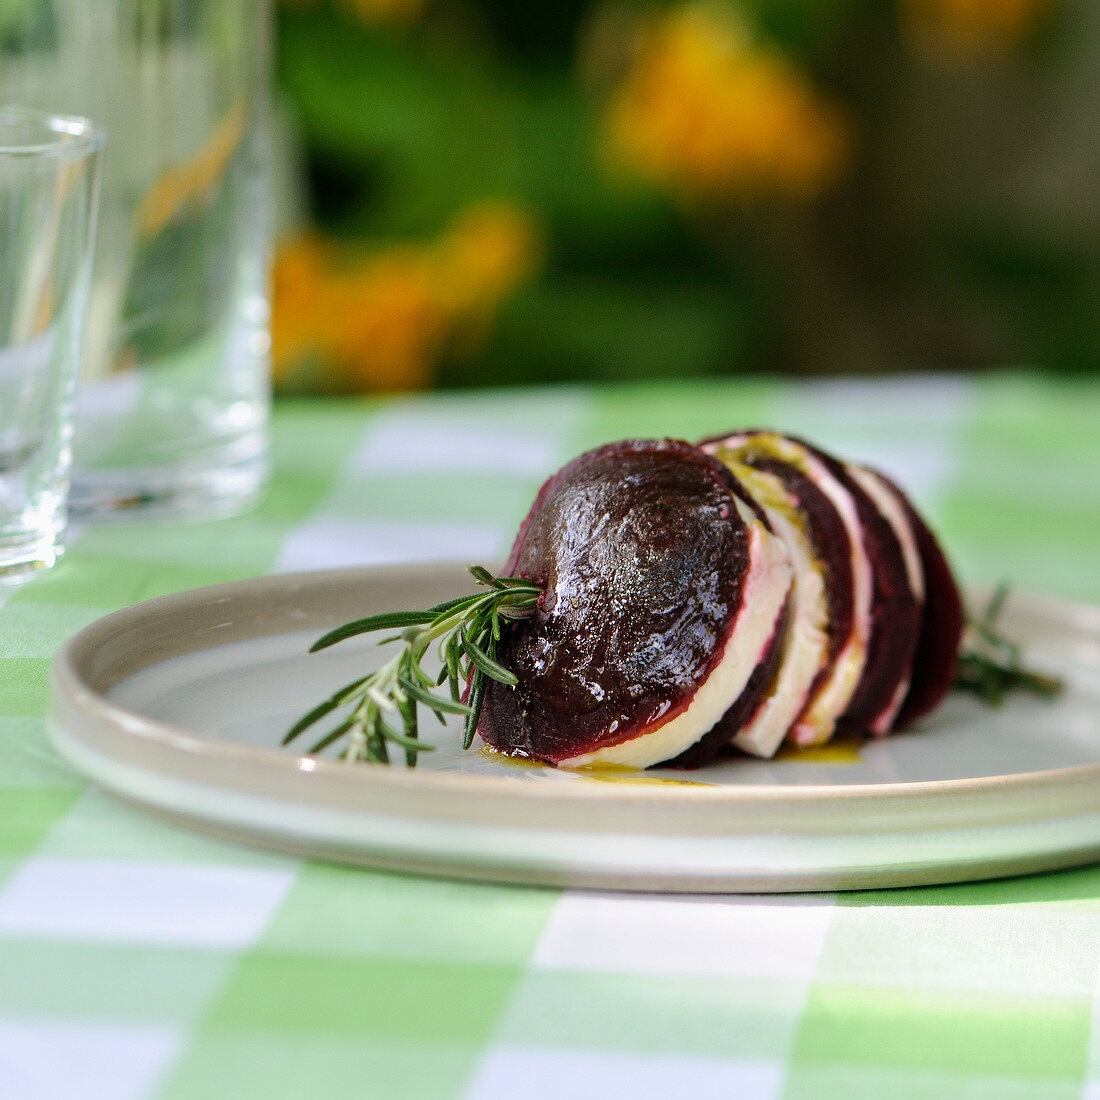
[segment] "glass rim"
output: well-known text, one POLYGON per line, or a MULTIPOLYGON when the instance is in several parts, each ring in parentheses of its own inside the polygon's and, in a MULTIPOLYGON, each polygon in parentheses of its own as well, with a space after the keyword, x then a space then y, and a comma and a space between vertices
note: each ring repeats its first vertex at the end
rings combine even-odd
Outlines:
POLYGON ((0 156, 26 157, 47 155, 70 156, 86 155, 100 149, 106 141, 106 131, 87 118, 18 106, 0 105, 0 156), (26 139, 13 141, 7 130, 22 127, 26 133, 26 139))

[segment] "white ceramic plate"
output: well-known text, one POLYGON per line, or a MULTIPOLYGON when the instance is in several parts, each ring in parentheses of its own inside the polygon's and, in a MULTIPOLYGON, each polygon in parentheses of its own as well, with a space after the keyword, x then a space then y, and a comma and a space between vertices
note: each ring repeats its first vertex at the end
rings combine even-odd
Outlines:
POLYGON ((1067 677, 1068 689, 1055 703, 1018 695, 999 711, 955 696, 918 730, 880 741, 834 747, 772 761, 732 760, 694 772, 652 770, 632 775, 577 774, 509 762, 480 751, 461 752, 457 731, 422 722, 423 737, 439 746, 413 770, 309 759, 277 745, 296 717, 386 653, 363 638, 308 656, 308 643, 339 622, 379 610, 426 606, 468 589, 469 577, 461 566, 433 564, 266 577, 162 597, 109 615, 69 639, 53 665, 50 732, 61 753, 110 790, 197 828, 291 852, 394 869, 516 882, 685 891, 782 891, 895 886, 982 878, 1070 866, 1100 859, 1100 609, 1019 596, 1012 598, 1003 625, 1026 645, 1030 662, 1067 677))

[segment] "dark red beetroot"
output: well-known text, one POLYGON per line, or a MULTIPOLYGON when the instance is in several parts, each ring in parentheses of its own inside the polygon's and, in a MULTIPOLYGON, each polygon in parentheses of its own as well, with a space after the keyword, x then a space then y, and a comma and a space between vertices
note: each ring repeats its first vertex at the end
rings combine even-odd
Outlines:
POLYGON ((863 542, 870 562, 873 586, 871 613, 871 627, 863 673, 852 699, 840 720, 841 724, 866 731, 889 708, 900 687, 910 675, 920 630, 921 607, 911 587, 900 543, 893 529, 874 503, 840 462, 802 440, 796 440, 814 453, 853 498, 863 535, 863 542))
POLYGON ((505 570, 547 587, 535 615, 503 638, 497 656, 520 680, 514 689, 493 682, 487 691, 478 732, 494 748, 555 763, 634 738, 682 713, 720 660, 740 609, 749 562, 749 531, 737 512, 738 483, 723 465, 687 443, 644 441, 612 444, 590 452, 568 464, 543 486, 517 537, 505 570))
POLYGON ((826 602, 829 622, 826 662, 818 677, 825 675, 851 632, 854 612, 850 541, 844 524, 831 501, 808 477, 791 464, 765 457, 754 457, 749 460, 751 465, 777 476, 794 498, 807 521, 806 528, 815 556, 822 566, 826 581, 826 602))
POLYGON ((920 555, 924 574, 925 594, 918 642, 914 656, 910 684, 895 724, 896 728, 904 728, 933 710, 949 691, 954 680, 965 619, 963 603, 951 568, 935 536, 902 490, 890 479, 876 471, 897 496, 911 525, 920 555))

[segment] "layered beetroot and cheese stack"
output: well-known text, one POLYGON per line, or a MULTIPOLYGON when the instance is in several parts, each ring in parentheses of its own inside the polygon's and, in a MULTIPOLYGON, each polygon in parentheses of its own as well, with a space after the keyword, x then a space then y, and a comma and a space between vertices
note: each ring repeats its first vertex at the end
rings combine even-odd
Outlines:
POLYGON ((546 482, 519 531, 504 572, 536 582, 545 589, 535 614, 503 635, 497 657, 519 679, 516 687, 490 683, 477 731, 496 750, 568 767, 596 764, 698 766, 731 746, 758 756, 770 757, 786 739, 802 746, 824 743, 840 728, 882 735, 904 727, 936 707, 951 686, 964 619, 958 589, 938 542, 899 487, 879 472, 841 461, 800 440, 769 431, 742 431, 706 440, 698 446, 676 441, 629 441, 602 446, 570 462, 546 482))

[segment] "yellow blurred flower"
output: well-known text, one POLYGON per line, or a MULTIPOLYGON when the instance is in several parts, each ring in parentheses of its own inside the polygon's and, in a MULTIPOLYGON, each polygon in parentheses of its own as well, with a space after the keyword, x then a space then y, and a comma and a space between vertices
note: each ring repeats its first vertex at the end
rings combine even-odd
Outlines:
POLYGON ((325 318, 328 356, 340 390, 396 390, 422 388, 431 383, 435 365, 446 342, 451 321, 443 297, 442 281, 431 251, 410 247, 393 247, 335 275, 330 288, 329 316, 325 318))
POLYGON ((496 203, 482 203, 470 207, 462 213, 441 243, 438 253, 438 264, 447 275, 444 286, 456 325, 455 335, 464 354, 472 354, 485 339, 499 303, 532 274, 542 255, 541 237, 531 216, 518 208, 496 203))
POLYGON ((285 379, 292 369, 308 359, 322 355, 322 327, 319 322, 327 305, 327 272, 331 262, 329 245, 317 236, 307 235, 285 244, 278 250, 273 272, 272 293, 273 308, 271 353, 276 384, 285 379))
POLYGON ((814 88, 807 77, 786 57, 753 44, 741 22, 723 9, 695 3, 672 9, 643 28, 636 58, 612 100, 609 116, 610 145, 613 156, 685 198, 813 198, 840 178, 849 162, 852 139, 846 115, 814 88))
POLYGON ((902 15, 909 39, 920 50, 948 60, 965 61, 978 56, 1002 54, 1010 51, 1028 39, 1053 8, 1055 0, 902 0, 902 15))
POLYGON ((484 203, 468 208, 438 241, 425 244, 402 244, 356 255, 313 235, 288 243, 277 253, 274 278, 273 359, 276 386, 300 386, 305 375, 311 388, 346 390, 398 390, 428 386, 443 354, 473 354, 482 343, 501 303, 535 268, 539 255, 539 236, 529 213, 504 203, 484 203))

